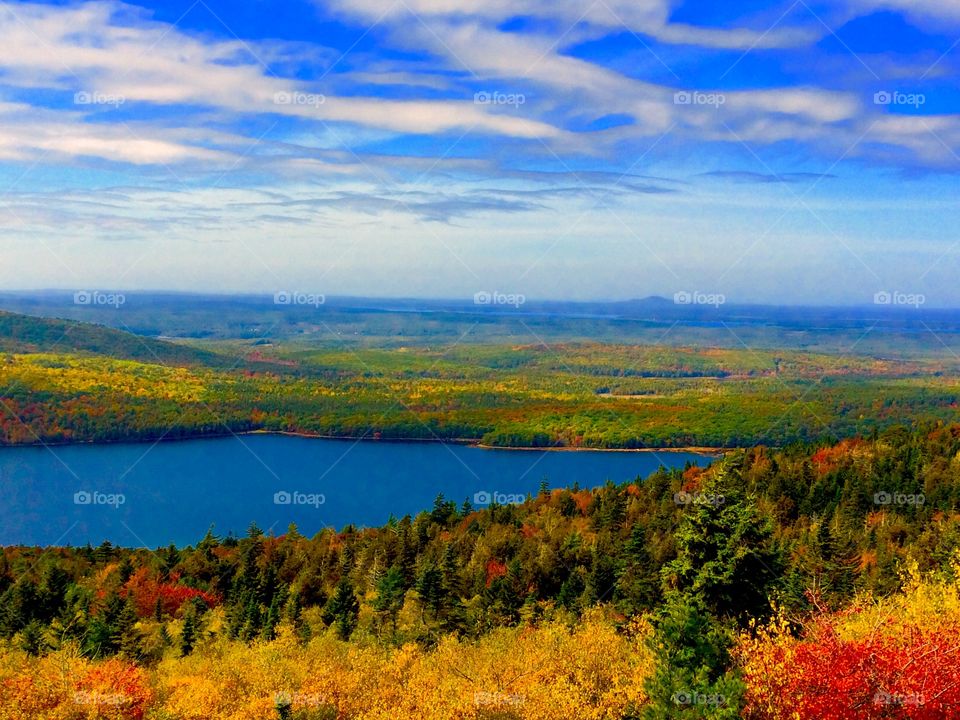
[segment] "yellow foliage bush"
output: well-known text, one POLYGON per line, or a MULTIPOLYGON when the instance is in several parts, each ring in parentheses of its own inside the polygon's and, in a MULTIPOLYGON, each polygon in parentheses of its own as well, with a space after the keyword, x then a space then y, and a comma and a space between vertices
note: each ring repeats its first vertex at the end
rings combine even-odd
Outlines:
POLYGON ((431 650, 411 643, 395 649, 369 641, 345 643, 326 633, 301 646, 290 629, 283 626, 277 640, 249 645, 219 637, 202 643, 189 657, 177 657, 172 648, 158 664, 144 671, 121 659, 91 662, 67 648, 37 659, 9 649, 0 653, 0 720, 110 720, 134 717, 145 708, 144 720, 268 720, 279 717, 277 703, 289 703, 293 718, 316 720, 394 720, 401 717, 434 720, 528 718, 532 720, 603 720, 620 718, 644 704, 643 681, 652 671, 652 659, 645 642, 651 629, 640 619, 620 631, 603 611, 593 611, 572 629, 562 621, 496 630, 475 641, 446 636, 431 650), (126 705, 111 702, 106 689, 94 684, 109 672, 124 673, 129 688, 123 696, 126 705), (99 707, 89 699, 107 698, 99 707))
POLYGON ((409 644, 395 650, 372 644, 344 644, 325 634, 300 647, 286 630, 277 641, 249 646, 221 640, 185 658, 168 658, 157 667, 153 679, 169 717, 185 720, 253 720, 271 716, 278 697, 291 701, 293 711, 310 710, 317 716, 369 720, 393 720, 399 716, 441 720, 461 718, 529 718, 533 720, 566 720, 572 717, 594 719, 617 718, 644 703, 643 681, 652 670, 652 660, 644 643, 650 628, 639 620, 625 633, 618 633, 610 621, 594 612, 572 631, 560 621, 537 627, 499 629, 474 642, 447 636, 431 651, 409 644))

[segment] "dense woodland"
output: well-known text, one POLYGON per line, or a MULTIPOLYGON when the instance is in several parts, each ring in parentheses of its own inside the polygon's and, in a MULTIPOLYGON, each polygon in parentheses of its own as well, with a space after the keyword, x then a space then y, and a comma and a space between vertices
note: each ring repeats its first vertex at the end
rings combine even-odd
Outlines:
POLYGON ((395 717, 560 720, 576 718, 748 718, 752 720, 944 719, 960 717, 960 425, 955 425, 960 371, 941 359, 894 360, 801 352, 565 342, 559 344, 369 345, 334 348, 258 339, 176 344, 98 327, 0 314, 0 444, 170 438, 260 430, 371 438, 459 439, 511 446, 623 447, 696 445, 733 448, 708 468, 690 467, 594 488, 543 488, 522 504, 475 509, 468 501, 442 496, 416 517, 392 518, 384 527, 326 530, 309 539, 292 526, 278 537, 251 526, 242 538, 211 531, 193 547, 6 547, 0 555, 0 720, 384 720, 395 717))
MULTIPOLYGON (((177 356, 189 349, 160 341, 169 357, 125 358, 100 354, 100 343, 64 352, 34 352, 22 339, 16 349, 0 356, 0 444, 171 439, 252 431, 295 432, 320 436, 473 441, 495 446, 617 448, 778 445, 871 432, 901 423, 953 420, 960 397, 960 373, 940 363, 852 358, 791 352, 623 346, 571 343, 550 347, 533 345, 307 351, 287 346, 243 345, 234 359, 220 354, 214 363, 187 362, 177 356)), ((115 332, 105 344, 112 352, 134 337, 115 332)))
MULTIPOLYGON (((531 652, 530 640, 585 643, 584 628, 611 654, 610 677, 595 667, 589 680, 568 677, 584 717, 943 718, 960 716, 960 603, 956 602, 960 512, 960 425, 897 429, 828 445, 735 451, 707 469, 662 470, 641 481, 592 489, 543 489, 524 504, 477 509, 440 496, 430 510, 367 530, 349 527, 305 538, 293 527, 277 538, 251 527, 245 537, 217 537, 212 531, 194 547, 132 550, 110 546, 71 548, 5 548, 0 569, 0 633, 6 648, 0 667, 0 698, 11 704, 46 657, 72 659, 83 678, 112 661, 132 675, 133 689, 113 706, 91 703, 78 716, 39 713, 34 717, 115 717, 196 718, 177 690, 176 672, 224 672, 217 663, 270 653, 271 662, 321 662, 320 675, 357 672, 358 657, 387 664, 377 672, 396 673, 403 658, 440 682, 439 656, 463 665, 495 657, 531 652), (890 605, 926 607, 916 618, 888 612, 869 633, 870 615, 890 605)), ((275 694, 247 714, 212 708, 208 717, 381 717, 340 686, 305 696, 307 681, 278 676, 275 694)), ((518 676, 481 682, 461 717, 563 717, 560 699, 545 697, 518 676)), ((541 658, 546 669, 566 677, 553 656, 541 658)))

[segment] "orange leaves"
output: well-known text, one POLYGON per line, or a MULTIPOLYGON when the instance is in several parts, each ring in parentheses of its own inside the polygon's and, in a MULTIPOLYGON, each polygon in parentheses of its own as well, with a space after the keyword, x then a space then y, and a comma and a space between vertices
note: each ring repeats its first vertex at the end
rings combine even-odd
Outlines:
POLYGON ((147 672, 128 661, 115 657, 92 665, 78 680, 74 689, 74 702, 84 708, 86 713, 85 717, 91 720, 141 720, 153 698, 153 692, 149 686, 147 672))
POLYGON ((114 658, 99 662, 82 659, 66 650, 38 659, 15 656, 17 671, 0 682, 0 720, 138 720, 142 720, 155 699, 147 671, 126 660, 114 658))
POLYGON ((218 598, 212 594, 179 584, 176 577, 171 577, 171 582, 162 582, 159 578, 152 576, 148 568, 144 567, 136 571, 124 586, 123 595, 131 598, 140 617, 145 617, 153 614, 158 603, 165 614, 175 615, 183 604, 196 597, 203 599, 210 607, 217 604, 218 598))
POLYGON ((861 439, 846 439, 833 446, 821 448, 811 456, 811 462, 819 475, 824 475, 836 469, 845 463, 851 461, 858 452, 866 449, 868 443, 861 439))
POLYGON ((747 717, 757 720, 879 720, 883 718, 903 718, 911 720, 935 720, 960 717, 960 603, 956 586, 917 582, 904 594, 884 603, 859 603, 840 613, 822 614, 812 619, 798 639, 782 619, 755 633, 741 638, 739 653, 747 689, 747 717))
POLYGON ((577 508, 581 515, 586 515, 589 507, 593 499, 593 494, 588 490, 583 490, 572 495, 577 508))
POLYGON ((507 574, 507 564, 492 558, 487 561, 485 568, 485 583, 488 588, 494 580, 507 574))
POLYGON ((925 720, 954 717, 960 712, 960 631, 949 638, 914 628, 897 639, 879 636, 870 636, 853 640, 841 639, 834 627, 828 621, 818 623, 803 639, 777 647, 771 657, 771 666, 763 676, 752 672, 747 674, 753 717, 764 718, 792 717, 783 713, 788 710, 799 720, 865 720, 895 717, 925 720), (776 684, 776 702, 771 704, 770 679, 776 684))

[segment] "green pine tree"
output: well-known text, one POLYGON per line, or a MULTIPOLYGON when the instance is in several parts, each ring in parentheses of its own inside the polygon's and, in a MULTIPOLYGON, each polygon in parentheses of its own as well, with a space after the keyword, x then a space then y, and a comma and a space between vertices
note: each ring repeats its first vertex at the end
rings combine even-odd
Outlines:
POLYGON ((354 592, 352 584, 348 578, 342 578, 338 584, 335 593, 328 603, 324 613, 325 623, 334 625, 338 637, 343 640, 348 640, 356 628, 359 618, 359 602, 354 592))
POLYGON ((385 573, 381 576, 376 585, 377 595, 373 603, 373 609, 383 620, 389 620, 394 636, 396 635, 397 629, 398 615, 404 604, 405 591, 403 574, 398 567, 394 565, 385 573))

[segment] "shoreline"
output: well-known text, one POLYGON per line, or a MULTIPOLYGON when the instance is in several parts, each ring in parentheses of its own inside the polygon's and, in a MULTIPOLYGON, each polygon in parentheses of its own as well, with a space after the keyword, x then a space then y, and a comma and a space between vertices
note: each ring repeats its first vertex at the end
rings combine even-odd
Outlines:
POLYGON ((173 437, 127 438, 112 440, 74 440, 54 442, 34 442, 10 444, 0 444, 0 450, 28 447, 59 447, 91 445, 141 444, 190 441, 259 435, 297 437, 307 439, 361 442, 398 443, 434 443, 457 445, 485 450, 497 450, 531 452, 611 452, 634 453, 687 453, 715 457, 721 457, 736 448, 724 448, 700 446, 631 448, 607 448, 556 446, 541 447, 529 446, 498 446, 483 444, 479 438, 374 438, 367 435, 359 436, 326 435, 293 431, 280 431, 257 429, 223 433, 207 433, 173 437))
POLYGON ((562 452, 612 452, 635 453, 685 453, 714 456, 718 457, 738 448, 724 448, 700 446, 665 447, 629 448, 597 448, 586 446, 575 447, 565 446, 534 447, 526 446, 493 446, 476 442, 470 446, 486 450, 506 450, 532 452, 539 451, 562 452))

